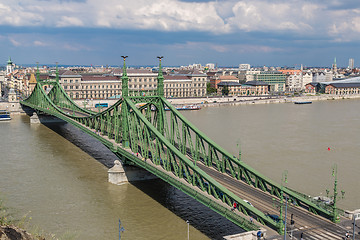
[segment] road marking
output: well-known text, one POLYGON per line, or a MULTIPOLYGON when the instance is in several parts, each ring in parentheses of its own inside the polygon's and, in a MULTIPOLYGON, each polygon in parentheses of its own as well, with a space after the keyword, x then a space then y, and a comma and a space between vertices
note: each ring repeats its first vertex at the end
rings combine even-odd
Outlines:
POLYGON ((343 239, 340 237, 332 234, 330 235, 327 233, 322 233, 318 235, 321 236, 322 236, 327 239, 343 239))
MULTIPOLYGON (((320 240, 323 238, 318 238, 312 235, 306 235, 306 239, 310 238, 311 239, 320 240)), ((309 234, 309 233, 308 232, 308 234, 309 234)))
POLYGON ((330 239, 342 239, 342 237, 335 235, 329 232, 326 232, 320 235, 325 235, 330 236, 330 239))

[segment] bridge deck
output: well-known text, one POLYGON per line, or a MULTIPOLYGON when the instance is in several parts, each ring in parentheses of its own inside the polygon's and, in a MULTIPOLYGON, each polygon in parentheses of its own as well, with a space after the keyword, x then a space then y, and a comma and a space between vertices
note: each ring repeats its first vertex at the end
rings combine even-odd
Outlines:
MULTIPOLYGON (((292 204, 288 204, 287 223, 287 230, 289 234, 292 229, 293 231, 293 236, 300 238, 300 234, 304 232, 304 239, 343 239, 347 230, 320 216, 311 213, 306 210, 292 204), (290 226, 290 217, 292 213, 295 223, 293 227, 290 226)), ((278 215, 279 210, 275 206, 279 206, 279 199, 271 195, 241 181, 235 179, 226 174, 209 167, 198 161, 196 164, 205 172, 229 190, 241 198, 247 200, 253 204, 255 208, 265 213, 278 215)), ((279 236, 276 231, 266 226, 262 226, 267 230, 268 239, 277 239, 279 236)), ((151 160, 146 160, 146 163, 167 174, 169 173, 159 165, 154 164, 151 160)), ((110 139, 106 136, 101 135, 101 137, 112 143, 115 146, 123 147, 118 143, 116 143, 114 139, 110 139)), ((203 192, 196 187, 194 187, 182 179, 178 179, 184 184, 187 185, 202 194, 203 192)), ((219 200, 213 200, 224 207, 228 207, 226 204, 219 200)), ((236 210, 236 213, 250 220, 250 216, 246 216, 240 212, 236 210)), ((126 149, 127 152, 136 156, 130 149, 126 149)), ((253 219, 254 223, 261 227, 261 224, 253 219)), ((138 156, 139 159, 145 160, 139 153, 138 156)), ((87 128, 84 124, 83 127, 87 128)))
MULTIPOLYGON (((311 213, 306 210, 292 204, 288 204, 287 217, 287 230, 290 234, 291 229, 293 229, 293 236, 299 237, 302 232, 304 233, 304 239, 341 239, 345 236, 346 230, 343 228, 320 216, 311 213), (294 226, 290 228, 290 217, 292 213, 295 222, 294 226)), ((279 200, 277 197, 274 203, 274 196, 253 187, 241 181, 239 181, 225 174, 221 173, 198 162, 197 165, 204 171, 225 187, 241 198, 247 200, 253 204, 255 208, 256 208, 263 212, 271 214, 279 215, 279 210, 274 206, 279 204, 279 200)))

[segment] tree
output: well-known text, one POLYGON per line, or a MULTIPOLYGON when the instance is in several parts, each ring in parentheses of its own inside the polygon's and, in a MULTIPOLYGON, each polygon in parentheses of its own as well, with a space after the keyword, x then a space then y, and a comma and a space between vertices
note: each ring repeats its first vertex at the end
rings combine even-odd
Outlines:
POLYGON ((207 94, 209 95, 217 92, 216 88, 212 87, 210 83, 207 83, 207 94))
POLYGON ((226 97, 229 93, 229 89, 227 85, 223 85, 225 86, 223 87, 221 93, 222 91, 222 95, 226 95, 226 97))

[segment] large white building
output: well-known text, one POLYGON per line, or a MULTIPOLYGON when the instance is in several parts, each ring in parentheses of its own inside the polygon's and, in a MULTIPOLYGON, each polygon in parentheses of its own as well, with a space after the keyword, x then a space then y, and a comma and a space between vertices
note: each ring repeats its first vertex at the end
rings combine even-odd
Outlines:
POLYGON ((250 70, 250 64, 239 64, 239 70, 250 70))
POLYGON ((354 69, 354 60, 355 59, 351 58, 349 60, 349 67, 348 65, 349 69, 354 69))

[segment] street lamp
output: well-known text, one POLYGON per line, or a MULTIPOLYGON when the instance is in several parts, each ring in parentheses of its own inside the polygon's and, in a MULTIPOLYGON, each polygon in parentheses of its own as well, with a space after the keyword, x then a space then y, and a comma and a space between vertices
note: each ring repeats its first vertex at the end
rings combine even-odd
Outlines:
POLYGON ((240 139, 238 139, 237 142, 237 147, 239 151, 238 156, 239 161, 241 161, 241 150, 240 139))
POLYGON ((119 218, 119 240, 121 240, 121 232, 124 232, 126 230, 121 226, 121 222, 119 218))
MULTIPOLYGON (((340 220, 337 210, 336 206, 337 198, 337 193, 338 195, 337 188, 337 164, 334 164, 333 167, 332 172, 332 176, 334 176, 334 188, 333 205, 333 222, 339 222, 340 220)), ((343 199, 344 197, 345 191, 341 191, 342 197, 343 199)))
POLYGON ((187 239, 189 240, 189 221, 188 220, 186 221, 187 225, 187 239))
MULTIPOLYGON (((280 194, 280 214, 279 218, 280 222, 280 234, 284 234, 284 239, 286 239, 286 221, 285 224, 285 234, 284 232, 283 224, 284 225, 282 214, 283 212, 283 202, 284 198, 283 193, 283 184, 286 183, 287 183, 287 175, 288 171, 286 169, 282 174, 280 194)), ((286 211, 285 213, 285 222, 286 220, 286 211)), ((285 209, 287 212, 287 205, 286 203, 286 209, 285 209)), ((286 199, 287 201, 287 198, 286 199)))

